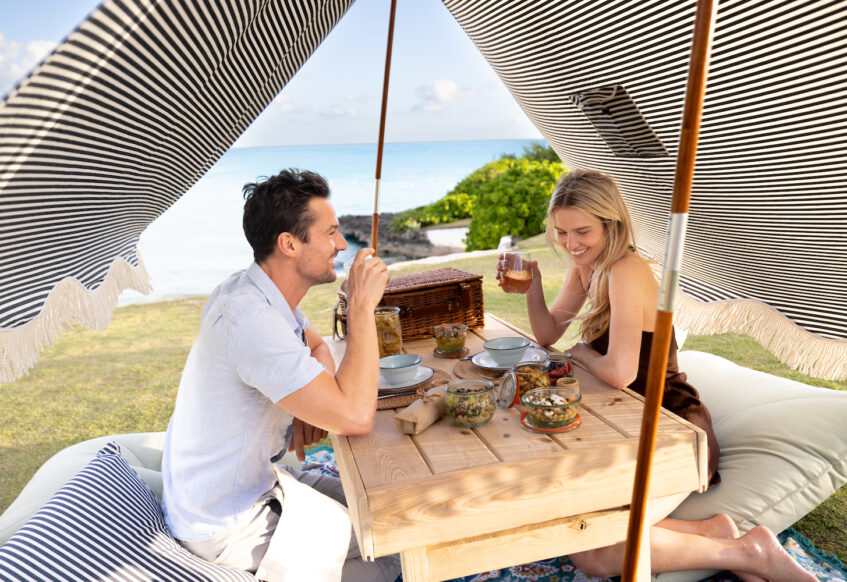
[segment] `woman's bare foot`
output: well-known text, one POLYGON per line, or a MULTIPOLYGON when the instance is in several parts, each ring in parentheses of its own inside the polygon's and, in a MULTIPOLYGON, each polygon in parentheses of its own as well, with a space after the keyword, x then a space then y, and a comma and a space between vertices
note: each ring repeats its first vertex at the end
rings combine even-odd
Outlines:
MULTIPOLYGON (((740 538, 740 533, 733 519, 726 514, 718 514, 711 518, 702 522, 707 529, 706 535, 718 538, 731 539, 740 538)), ((744 582, 768 582, 766 579, 756 575, 743 572, 734 572, 732 573, 744 582)))
POLYGON ((725 538, 732 539, 740 537, 739 531, 733 519, 726 514, 718 514, 713 517, 702 522, 707 529, 703 535, 716 538, 725 538))
POLYGON ((744 543, 751 560, 750 572, 735 573, 746 582, 758 582, 762 580, 768 580, 772 582, 817 582, 817 578, 800 566, 784 549, 770 530, 763 526, 757 526, 740 538, 744 543))

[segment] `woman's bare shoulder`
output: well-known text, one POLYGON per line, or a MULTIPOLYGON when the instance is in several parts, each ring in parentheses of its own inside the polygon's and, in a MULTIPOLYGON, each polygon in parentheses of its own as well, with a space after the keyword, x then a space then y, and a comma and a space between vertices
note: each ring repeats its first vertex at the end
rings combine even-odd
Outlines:
POLYGON ((655 275, 648 261, 639 255, 634 253, 629 253, 613 264, 610 270, 610 280, 640 281, 645 282, 655 281, 655 275))

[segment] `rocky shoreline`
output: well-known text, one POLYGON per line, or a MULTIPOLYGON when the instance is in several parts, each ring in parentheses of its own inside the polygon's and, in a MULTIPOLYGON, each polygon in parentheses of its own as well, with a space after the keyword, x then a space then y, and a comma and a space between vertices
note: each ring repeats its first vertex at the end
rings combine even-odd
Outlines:
MULTIPOLYGON (((378 242, 378 250, 381 257, 392 257, 397 260, 414 259, 450 254, 457 252, 457 248, 438 245, 434 245, 423 231, 400 233, 393 233, 388 225, 396 213, 384 213, 379 215, 378 242)), ((372 215, 345 215, 338 218, 341 231, 344 235, 354 237, 366 245, 370 245, 372 224, 372 215)))

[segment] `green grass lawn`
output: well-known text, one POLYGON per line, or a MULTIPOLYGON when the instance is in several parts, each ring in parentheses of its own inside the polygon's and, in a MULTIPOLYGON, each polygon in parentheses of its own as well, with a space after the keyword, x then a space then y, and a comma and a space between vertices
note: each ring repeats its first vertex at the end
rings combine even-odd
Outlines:
MULTIPOLYGON (((116 309, 112 323, 101 332, 78 328, 65 332, 57 345, 46 350, 31 374, 13 383, 0 386, 0 512, 8 506, 42 463, 61 449, 86 439, 109 434, 165 430, 171 413, 183 365, 197 330, 204 298, 192 298, 116 309)), ((733 334, 688 337, 684 348, 714 353, 742 365, 814 385, 847 390, 847 382, 825 382, 793 372, 748 337, 733 334)), ((418 265, 396 270, 400 274, 449 266, 483 275, 484 309, 524 329, 529 329, 523 295, 506 295, 498 289, 494 277, 495 257, 465 258, 439 265, 418 265)), ((843 488, 795 526, 821 549, 847 560, 847 486, 843 488)), ((301 304, 308 317, 321 333, 329 336, 338 283, 313 288, 301 304)), ((537 238, 523 243, 540 262, 548 302, 558 293, 567 265, 537 238)), ((557 346, 564 349, 576 340, 573 336, 562 339, 557 346)))

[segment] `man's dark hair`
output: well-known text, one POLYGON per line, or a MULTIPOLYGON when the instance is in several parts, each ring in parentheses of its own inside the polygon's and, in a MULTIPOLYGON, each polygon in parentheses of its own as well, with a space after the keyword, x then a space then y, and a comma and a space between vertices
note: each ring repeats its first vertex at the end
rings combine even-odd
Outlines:
POLYGON ((255 262, 260 262, 272 254, 278 237, 281 233, 288 232, 303 242, 308 242, 308 231, 315 219, 308 210, 309 201, 313 198, 328 198, 330 193, 328 182, 317 173, 288 168, 262 182, 246 184, 242 189, 245 200, 243 219, 243 229, 248 242, 252 248, 255 262))

